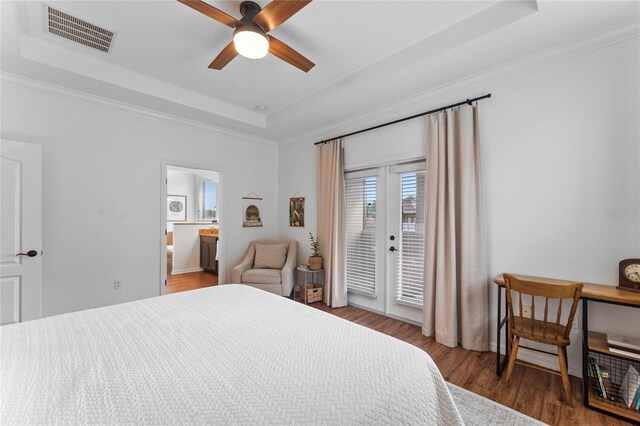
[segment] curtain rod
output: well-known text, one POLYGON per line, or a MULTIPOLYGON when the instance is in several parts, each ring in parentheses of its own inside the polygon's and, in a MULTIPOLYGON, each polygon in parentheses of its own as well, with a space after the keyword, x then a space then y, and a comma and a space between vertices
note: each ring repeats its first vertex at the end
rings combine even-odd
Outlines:
POLYGON ((450 105, 442 107, 396 120, 357 131, 346 134, 333 138, 326 140, 319 141, 314 143, 314 145, 325 144, 332 140, 337 139, 343 138, 366 132, 391 125, 434 113, 466 104, 472 105, 472 101, 473 102, 484 99, 491 98, 491 93, 471 99, 467 99, 463 101, 450 105))

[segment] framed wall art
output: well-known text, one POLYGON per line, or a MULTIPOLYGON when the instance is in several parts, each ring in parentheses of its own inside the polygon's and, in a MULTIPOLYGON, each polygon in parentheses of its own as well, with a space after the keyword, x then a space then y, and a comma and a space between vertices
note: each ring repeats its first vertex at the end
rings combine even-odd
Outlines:
POLYGON ((187 196, 181 195, 167 195, 167 222, 186 222, 187 218, 187 196))
POLYGON ((305 225, 304 221, 305 197, 293 197, 289 199, 289 227, 304 227, 305 225))
POLYGON ((257 196, 255 193, 252 193, 242 199, 243 203, 243 227, 248 227, 253 228, 258 227, 262 227, 263 223, 261 218, 262 198, 257 196))

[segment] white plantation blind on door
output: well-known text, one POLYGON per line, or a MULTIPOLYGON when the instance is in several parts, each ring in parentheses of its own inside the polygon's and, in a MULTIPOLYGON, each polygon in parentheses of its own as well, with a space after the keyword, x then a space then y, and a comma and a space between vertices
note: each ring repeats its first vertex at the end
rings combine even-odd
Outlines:
POLYGON ((422 307, 423 301, 424 269, 424 206, 425 172, 402 173, 401 180, 402 208, 401 215, 401 237, 397 268, 398 274, 397 301, 422 307))
POLYGON ((377 218, 377 177, 346 178, 346 228, 347 260, 346 264, 347 278, 347 289, 370 294, 376 294, 376 240, 377 218))

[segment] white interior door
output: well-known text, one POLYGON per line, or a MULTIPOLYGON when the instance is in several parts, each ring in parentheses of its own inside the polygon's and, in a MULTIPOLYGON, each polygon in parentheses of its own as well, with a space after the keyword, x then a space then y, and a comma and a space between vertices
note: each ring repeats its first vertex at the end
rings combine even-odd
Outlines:
POLYGON ((346 224, 348 300, 350 304, 418 323, 422 323, 422 293, 424 278, 424 206, 425 162, 388 166, 346 174, 346 224))
POLYGON ((0 188, 0 325, 41 318, 41 290, 42 202, 41 145, 2 140, 0 144, 0 188))

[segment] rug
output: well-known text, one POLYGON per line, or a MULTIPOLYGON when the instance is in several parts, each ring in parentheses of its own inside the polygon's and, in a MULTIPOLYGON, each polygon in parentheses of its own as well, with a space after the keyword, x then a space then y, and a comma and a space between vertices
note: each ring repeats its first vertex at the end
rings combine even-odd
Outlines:
POLYGON ((466 425, 504 425, 535 426, 546 425, 544 423, 476 394, 459 387, 450 383, 447 384, 463 420, 466 425))

